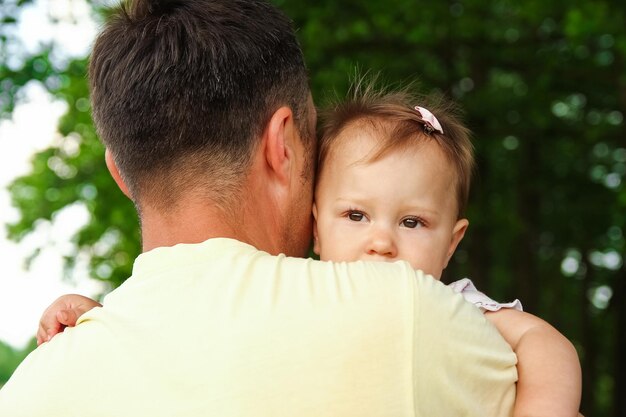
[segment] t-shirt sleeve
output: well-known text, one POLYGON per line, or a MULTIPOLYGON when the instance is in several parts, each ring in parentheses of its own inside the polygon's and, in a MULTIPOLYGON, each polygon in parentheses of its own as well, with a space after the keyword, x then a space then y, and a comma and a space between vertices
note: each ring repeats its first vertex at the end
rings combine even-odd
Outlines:
POLYGON ((65 401, 72 401, 72 384, 63 375, 65 370, 60 365, 65 361, 61 360, 69 352, 63 350, 59 335, 52 340, 40 346, 34 351, 20 364, 4 387, 0 391, 0 416, 12 416, 16 417, 25 416, 46 416, 52 410, 56 410, 65 401))
POLYGON ((420 398, 439 395, 443 392, 447 392, 446 415, 485 416, 508 416, 512 414, 517 376, 515 354, 498 332, 473 305, 465 301, 463 297, 429 276, 417 271, 415 278, 415 301, 414 318, 415 322, 414 345, 414 353, 415 361, 413 371, 416 396, 415 406, 417 415, 429 416, 442 410, 424 409, 432 403, 420 402, 420 398))
POLYGON ((94 396, 83 395, 79 394, 83 388, 97 386, 108 362, 102 362, 99 353, 110 349, 108 344, 93 338, 85 337, 85 329, 91 327, 83 324, 76 327, 68 328, 62 333, 57 335, 51 340, 41 345, 27 356, 15 371, 5 386, 0 389, 0 416, 25 417, 44 417, 56 415, 72 416, 79 415, 101 415, 94 412, 93 406, 99 404, 99 399, 95 397, 102 391, 97 389, 89 390, 94 396))

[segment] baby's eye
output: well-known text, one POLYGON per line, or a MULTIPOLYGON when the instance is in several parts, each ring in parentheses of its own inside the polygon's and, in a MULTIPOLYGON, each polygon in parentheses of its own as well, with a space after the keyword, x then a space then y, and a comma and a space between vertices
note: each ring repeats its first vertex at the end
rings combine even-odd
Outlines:
POLYGON ((347 218, 348 216, 349 220, 356 222, 359 222, 364 220, 364 214, 361 212, 352 210, 347 213, 347 218))
POLYGON ((404 227, 413 229, 424 225, 423 221, 416 217, 408 217, 404 219, 402 219, 401 224, 404 227))

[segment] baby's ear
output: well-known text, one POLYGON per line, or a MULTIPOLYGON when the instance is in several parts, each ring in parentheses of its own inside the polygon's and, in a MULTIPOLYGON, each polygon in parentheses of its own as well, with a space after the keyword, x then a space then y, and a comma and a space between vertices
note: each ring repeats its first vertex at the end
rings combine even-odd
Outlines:
POLYGON ((317 210, 316 205, 317 204, 313 203, 312 209, 313 219, 314 217, 313 228, 313 235, 314 241, 313 250, 315 254, 319 255, 320 253, 320 248, 318 235, 317 222, 317 210))
POLYGON ((458 245, 463 238, 466 231, 469 225, 469 221, 466 219, 459 219, 456 223, 452 231, 452 234, 450 244, 447 255, 446 263, 444 267, 445 268, 455 251, 458 245))

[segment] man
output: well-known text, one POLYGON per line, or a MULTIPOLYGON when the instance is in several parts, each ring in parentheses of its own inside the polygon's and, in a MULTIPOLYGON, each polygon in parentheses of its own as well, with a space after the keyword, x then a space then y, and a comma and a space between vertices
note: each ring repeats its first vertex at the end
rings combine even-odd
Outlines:
POLYGON ((94 119, 106 150, 106 164, 121 190, 135 202, 141 221, 144 253, 136 260, 131 278, 105 298, 104 306, 82 315, 78 324, 31 353, 0 393, 1 416, 395 416, 510 415, 515 394, 515 355, 477 310, 440 284, 403 264, 366 263, 336 264, 289 257, 305 255, 310 240, 312 191, 315 153, 315 111, 310 98, 302 55, 288 19, 271 5, 259 0, 137 0, 125 10, 116 10, 96 42, 89 67, 94 119))

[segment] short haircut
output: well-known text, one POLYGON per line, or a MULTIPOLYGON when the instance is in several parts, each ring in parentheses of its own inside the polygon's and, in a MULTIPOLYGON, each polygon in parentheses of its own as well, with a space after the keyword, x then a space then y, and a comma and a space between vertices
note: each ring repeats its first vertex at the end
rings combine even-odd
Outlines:
POLYGON ((469 129, 460 122, 458 107, 437 93, 428 96, 413 94, 414 86, 409 85, 394 91, 377 87, 375 77, 368 79, 361 77, 354 82, 349 91, 347 98, 327 106, 320 114, 322 121, 322 137, 319 143, 318 166, 318 175, 322 173, 325 162, 331 153, 337 138, 346 128, 354 126, 370 129, 379 137, 380 143, 378 148, 366 162, 373 162, 393 151, 405 149, 427 140, 435 141, 456 170, 456 186, 458 213, 458 218, 462 217, 466 209, 475 162, 469 129), (415 106, 423 107, 433 113, 441 125, 444 133, 429 130, 420 113, 416 110, 415 106))
POLYGON ((257 140, 273 113, 282 105, 292 108, 295 122, 306 148, 314 155, 315 133, 309 118, 309 88, 304 60, 290 20, 274 6, 264 0, 134 0, 122 4, 111 12, 104 28, 94 45, 89 68, 89 74, 94 121, 101 140, 111 153, 135 203, 146 203, 158 208, 171 207, 182 192, 198 192, 211 198, 217 203, 230 203, 246 175, 257 140))

